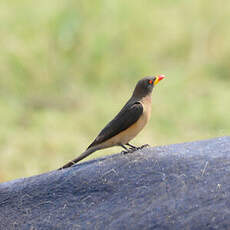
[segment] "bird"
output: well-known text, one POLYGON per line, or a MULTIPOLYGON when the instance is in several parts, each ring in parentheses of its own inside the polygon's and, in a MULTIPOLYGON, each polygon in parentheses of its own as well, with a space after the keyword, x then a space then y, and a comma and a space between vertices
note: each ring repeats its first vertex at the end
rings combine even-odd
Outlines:
POLYGON ((161 80, 165 78, 164 74, 157 76, 150 76, 142 78, 138 81, 131 97, 116 116, 104 127, 95 139, 82 154, 73 160, 62 166, 59 170, 67 168, 72 166, 78 162, 85 158, 94 152, 99 150, 115 146, 120 146, 124 149, 123 153, 127 153, 132 152, 145 147, 149 145, 142 145, 141 147, 137 147, 129 143, 145 126, 149 120, 151 114, 152 92, 154 88, 161 80))

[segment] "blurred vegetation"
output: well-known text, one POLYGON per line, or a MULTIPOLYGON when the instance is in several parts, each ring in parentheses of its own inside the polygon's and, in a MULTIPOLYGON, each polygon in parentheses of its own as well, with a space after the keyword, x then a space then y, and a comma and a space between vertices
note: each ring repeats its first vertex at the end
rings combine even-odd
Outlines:
MULTIPOLYGON (((169 77, 156 86, 153 97, 153 110, 151 122, 145 129, 132 143, 137 145, 147 143, 154 146, 210 138, 218 136, 229 135, 230 127, 230 41, 230 5, 228 1, 199 0, 189 1, 165 1, 135 0, 131 1, 115 0, 108 1, 98 0, 91 1, 85 0, 49 0, 31 1, 1 0, 0 5, 0 41, 1 45, 0 60, 0 182, 15 178, 30 176, 60 167, 66 162, 83 152, 103 127, 120 109, 129 97, 137 81, 146 75, 163 74, 169 77)), ((91 158, 106 154, 118 152, 120 147, 94 153, 91 158)))

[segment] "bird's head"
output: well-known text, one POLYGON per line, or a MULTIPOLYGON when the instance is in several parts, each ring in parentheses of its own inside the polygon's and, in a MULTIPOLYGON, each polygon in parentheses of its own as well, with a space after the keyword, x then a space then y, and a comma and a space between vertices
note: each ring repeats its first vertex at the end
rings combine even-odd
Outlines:
POLYGON ((138 97, 138 98, 143 97, 151 93, 155 85, 157 85, 161 80, 165 78, 165 76, 164 75, 160 75, 158 76, 148 77, 142 78, 144 79, 139 80, 136 86, 134 91, 133 96, 138 97))

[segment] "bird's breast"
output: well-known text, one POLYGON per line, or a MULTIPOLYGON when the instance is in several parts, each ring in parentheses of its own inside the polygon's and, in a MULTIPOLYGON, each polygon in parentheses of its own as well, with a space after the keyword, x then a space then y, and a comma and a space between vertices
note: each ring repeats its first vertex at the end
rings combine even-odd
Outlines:
POLYGON ((143 116, 145 121, 146 121, 145 125, 149 120, 151 115, 152 101, 151 95, 149 95, 145 97, 140 101, 142 105, 144 110, 143 111, 143 116))
POLYGON ((151 113, 151 96, 148 96, 139 101, 143 107, 143 112, 139 119, 132 125, 128 128, 117 135, 111 138, 103 144, 103 146, 108 147, 115 145, 122 144, 126 144, 134 138, 145 126, 148 121, 149 121, 151 113))

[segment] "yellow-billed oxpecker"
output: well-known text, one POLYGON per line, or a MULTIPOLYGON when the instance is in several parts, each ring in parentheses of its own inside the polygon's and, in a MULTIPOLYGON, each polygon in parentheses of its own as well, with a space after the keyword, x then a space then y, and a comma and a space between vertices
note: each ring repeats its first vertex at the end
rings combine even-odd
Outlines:
POLYGON ((91 154, 96 151, 114 146, 120 146, 125 149, 125 153, 131 152, 144 147, 148 145, 144 145, 138 148, 134 146, 129 143, 144 127, 149 120, 151 113, 152 91, 155 85, 165 78, 163 74, 155 77, 146 77, 138 81, 138 82, 131 97, 114 119, 109 122, 96 138, 82 154, 75 159, 66 164, 62 167, 60 169, 68 168, 91 154), (129 150, 125 145, 130 146, 129 150))

